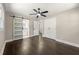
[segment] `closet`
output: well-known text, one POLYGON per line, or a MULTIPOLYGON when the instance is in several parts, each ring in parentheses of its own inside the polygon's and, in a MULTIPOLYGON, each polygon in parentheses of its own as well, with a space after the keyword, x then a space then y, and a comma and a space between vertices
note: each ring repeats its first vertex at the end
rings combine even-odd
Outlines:
POLYGON ((29 20, 19 17, 15 17, 13 18, 13 22, 12 26, 13 24, 13 30, 12 28, 13 34, 13 40, 25 38, 29 37, 29 20))

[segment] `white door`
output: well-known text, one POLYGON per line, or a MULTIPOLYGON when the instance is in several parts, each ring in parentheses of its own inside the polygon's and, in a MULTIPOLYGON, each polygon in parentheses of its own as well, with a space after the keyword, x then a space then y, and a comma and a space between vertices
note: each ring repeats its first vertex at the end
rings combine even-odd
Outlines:
POLYGON ((34 21, 34 35, 39 35, 39 32, 43 34, 44 26, 43 20, 39 20, 41 21, 34 21))
POLYGON ((49 18, 51 19, 44 20, 44 35, 42 36, 47 37, 52 39, 56 39, 56 18, 49 18))
POLYGON ((39 26, 38 21, 34 21, 34 36, 37 35, 39 35, 39 26))
POLYGON ((25 19, 23 19, 23 38, 25 38, 29 37, 29 20, 25 19))

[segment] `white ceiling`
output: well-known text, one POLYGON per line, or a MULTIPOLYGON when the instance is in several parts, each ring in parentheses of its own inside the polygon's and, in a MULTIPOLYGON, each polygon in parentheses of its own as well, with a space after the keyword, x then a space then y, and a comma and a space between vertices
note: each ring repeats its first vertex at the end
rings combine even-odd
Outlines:
POLYGON ((33 9, 41 8, 42 12, 43 11, 47 10, 48 12, 46 15, 48 16, 46 18, 41 16, 41 17, 39 18, 44 19, 52 17, 57 14, 64 11, 71 9, 75 7, 77 7, 78 4, 70 3, 25 3, 27 4, 23 3, 25 4, 21 3, 4 3, 5 10, 11 15, 11 14, 20 15, 21 15, 29 19, 35 19, 35 16, 31 15, 28 14, 33 13, 33 9))

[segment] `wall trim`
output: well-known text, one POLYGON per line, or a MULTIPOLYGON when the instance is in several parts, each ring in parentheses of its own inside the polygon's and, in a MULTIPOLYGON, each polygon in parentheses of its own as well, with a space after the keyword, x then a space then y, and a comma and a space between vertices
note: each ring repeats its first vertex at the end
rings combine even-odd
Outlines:
POLYGON ((0 54, 1 55, 3 55, 6 43, 5 41, 4 41, 0 54))
POLYGON ((57 38, 53 40, 55 40, 59 42, 67 44, 75 47, 79 48, 79 44, 74 43, 63 40, 57 39, 57 38))
POLYGON ((18 39, 15 39, 5 40, 6 43, 9 42, 17 40, 20 40, 22 38, 18 39))
POLYGON ((16 39, 5 40, 6 44, 8 42, 11 42, 17 40, 28 38, 35 36, 39 36, 37 35, 32 35, 29 37, 27 37, 16 39))

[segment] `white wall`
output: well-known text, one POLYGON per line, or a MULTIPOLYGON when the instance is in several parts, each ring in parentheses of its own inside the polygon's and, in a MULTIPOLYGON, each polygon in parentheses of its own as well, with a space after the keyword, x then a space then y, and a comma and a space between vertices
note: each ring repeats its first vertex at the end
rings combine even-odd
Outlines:
POLYGON ((55 17, 48 19, 44 20, 44 32, 43 36, 46 37, 53 39, 56 39, 56 17, 55 17))
POLYGON ((3 51, 4 41, 4 32, 2 30, 0 33, 0 53, 1 55, 3 51))
POLYGON ((60 41, 72 43, 77 45, 78 44, 79 46, 79 8, 75 8, 75 9, 70 10, 62 13, 56 16, 56 31, 57 39, 60 41))
POLYGON ((6 39, 4 40, 11 40, 12 38, 12 17, 10 17, 10 16, 6 11, 5 13, 5 37, 6 39))

